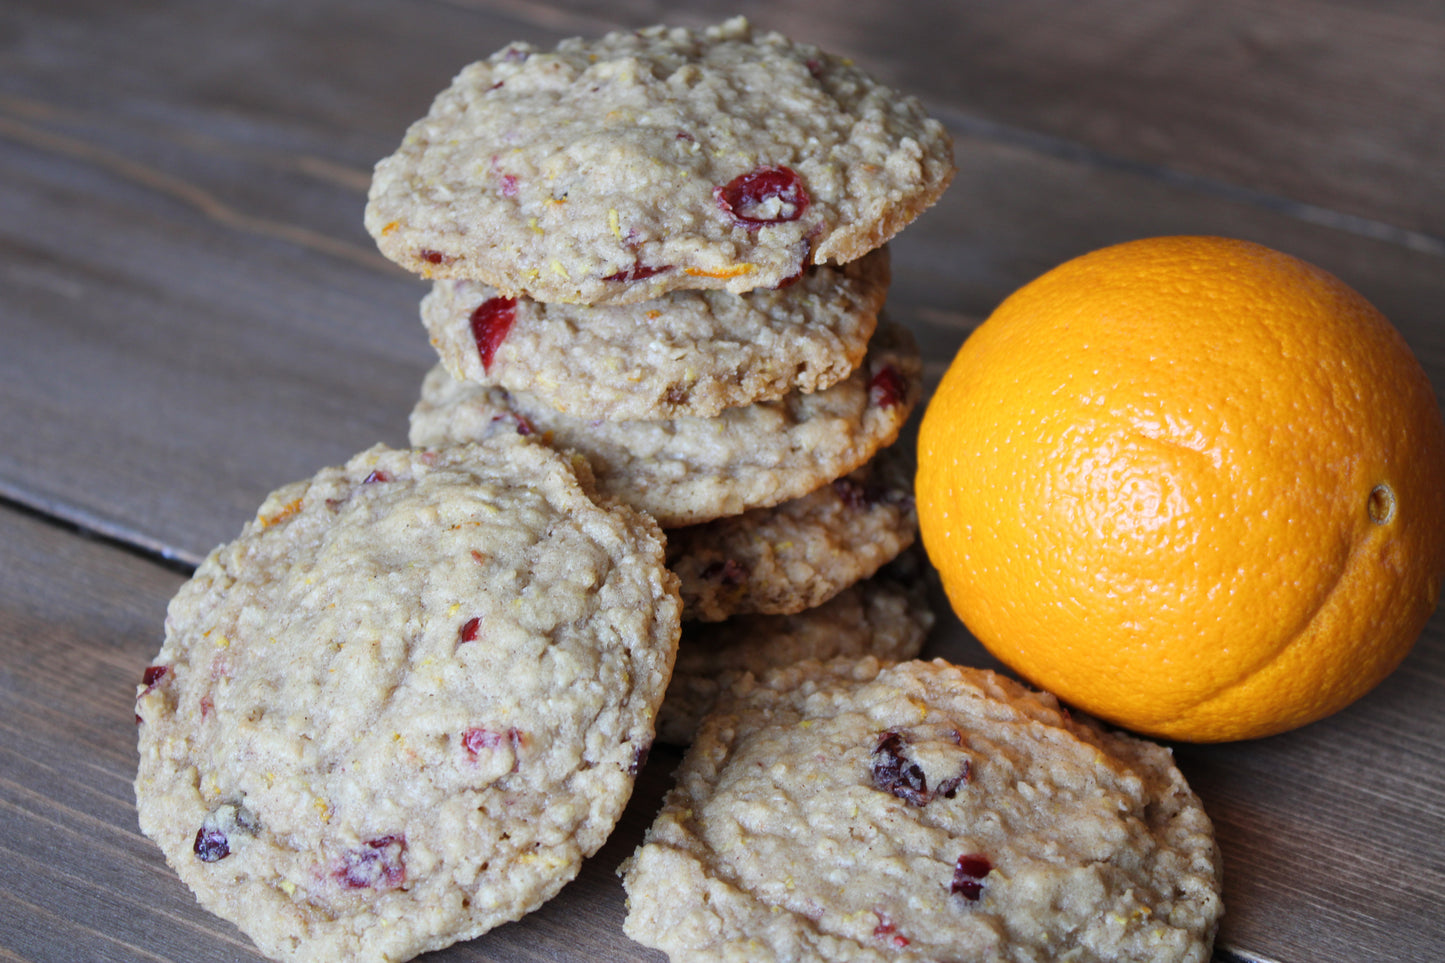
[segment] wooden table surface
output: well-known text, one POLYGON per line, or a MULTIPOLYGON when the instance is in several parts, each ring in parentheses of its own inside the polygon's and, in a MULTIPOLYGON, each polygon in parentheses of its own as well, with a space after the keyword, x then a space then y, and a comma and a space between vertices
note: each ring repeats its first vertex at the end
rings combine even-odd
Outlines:
MULTIPOLYGON (((160 643, 164 607, 199 556, 236 533, 268 491, 380 441, 404 444, 407 416, 432 353, 416 314, 423 285, 382 261, 360 224, 369 171, 461 66, 517 38, 548 45, 563 37, 663 21, 699 27, 735 13, 851 56, 883 78, 922 97, 954 134, 960 173, 943 201, 896 240, 890 313, 919 334, 934 380, 972 326, 1012 289, 1064 259, 1105 244, 1152 234, 1215 233, 1257 240, 1314 261, 1352 283, 1394 320, 1445 396, 1445 7, 1422 0, 816 0, 696 0, 675 8, 652 0, 246 0, 5 0, 0 22, 0 961, 250 961, 258 958, 237 930, 199 910, 134 823, 132 688, 160 643)), ((1248 744, 1177 748, 1178 762, 1213 816, 1226 862, 1226 909, 1219 958, 1352 963, 1445 959, 1445 616, 1438 612, 1403 668, 1353 708, 1300 731, 1248 744)), ((649 822, 678 756, 657 752, 615 837, 555 901, 529 917, 429 960, 659 960, 620 934, 624 895, 613 872, 649 822)), ((988 659, 950 615, 929 650, 966 663, 988 659)))

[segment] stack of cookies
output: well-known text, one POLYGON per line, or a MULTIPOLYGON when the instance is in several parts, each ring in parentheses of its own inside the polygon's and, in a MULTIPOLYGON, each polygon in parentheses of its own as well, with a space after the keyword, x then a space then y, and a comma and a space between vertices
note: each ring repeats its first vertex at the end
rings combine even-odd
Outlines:
POLYGON ((1220 912, 1218 859, 1207 818, 1163 748, 1108 734, 992 673, 913 661, 928 627, 907 471, 890 447, 920 395, 920 357, 906 331, 880 318, 890 274, 884 243, 941 193, 953 173, 948 138, 919 108, 840 60, 734 21, 701 34, 660 28, 564 44, 548 55, 518 44, 466 69, 377 171, 366 221, 387 255, 436 281, 421 310, 441 356, 412 415, 412 450, 377 446, 270 495, 234 542, 215 549, 170 604, 163 647, 138 686, 138 820, 204 905, 240 926, 268 956, 291 963, 401 961, 520 917, 556 894, 613 831, 655 735, 693 745, 645 842, 624 867, 629 935, 681 961, 725 959, 1020 959, 1206 961, 1220 912))
POLYGON ((685 743, 719 690, 739 674, 808 657, 871 654, 895 660, 916 654, 931 623, 917 572, 898 559, 915 539, 911 489, 904 460, 888 450, 921 394, 921 360, 908 332, 880 316, 890 278, 886 241, 938 198, 954 174, 949 137, 917 101, 882 86, 847 61, 735 20, 705 31, 659 28, 566 42, 550 53, 517 43, 462 71, 375 172, 365 223, 386 256, 434 282, 420 309, 441 361, 426 378, 411 423, 411 444, 434 448, 479 441, 499 432, 538 435, 589 460, 601 493, 652 515, 667 533, 669 566, 681 577, 685 624, 674 679, 658 722, 661 738, 685 743))

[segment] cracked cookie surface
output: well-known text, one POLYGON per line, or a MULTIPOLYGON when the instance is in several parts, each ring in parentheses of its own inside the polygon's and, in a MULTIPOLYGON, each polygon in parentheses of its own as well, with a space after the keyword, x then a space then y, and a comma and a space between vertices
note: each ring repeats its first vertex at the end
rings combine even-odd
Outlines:
POLYGON ((140 824, 205 908, 239 925, 268 956, 289 961, 396 961, 473 936, 533 909, 561 888, 608 836, 631 792, 637 766, 652 741, 654 720, 674 659, 681 608, 655 523, 630 509, 594 501, 585 464, 513 435, 441 451, 374 449, 271 494, 236 540, 213 551, 169 604, 165 641, 137 696, 140 759, 135 788, 140 824))
POLYGON ((703 724, 644 843, 622 868, 630 906, 624 929, 632 939, 665 950, 673 962, 710 960, 981 960, 1037 963, 1044 960, 1206 963, 1220 914, 1220 863, 1209 820, 1165 748, 1068 717, 1054 700, 992 673, 930 661, 887 665, 868 659, 800 664, 737 683, 703 724))
POLYGON ((844 263, 880 246, 936 200, 954 175, 951 137, 915 100, 879 84, 849 61, 734 19, 703 31, 657 27, 564 41, 550 53, 519 42, 463 69, 374 171, 364 224, 388 258, 424 277, 480 279, 510 296, 583 304, 636 303, 679 289, 724 289, 734 293, 779 286, 811 264, 844 263))

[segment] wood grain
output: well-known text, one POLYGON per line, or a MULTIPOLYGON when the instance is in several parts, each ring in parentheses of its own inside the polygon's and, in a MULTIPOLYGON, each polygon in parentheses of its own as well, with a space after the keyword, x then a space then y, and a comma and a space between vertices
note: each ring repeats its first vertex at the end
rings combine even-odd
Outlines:
POLYGON ((1002 133, 1029 131, 1034 142, 1077 155, 1081 146, 1107 159, 1238 188, 1366 233, 1380 233, 1439 252, 1445 244, 1445 130, 1436 96, 1445 83, 1445 7, 1425 2, 1373 3, 1362 0, 1127 0, 982 2, 859 0, 783 3, 748 0, 729 4, 691 4, 685 13, 660 0, 525 4, 537 24, 586 33, 605 12, 635 26, 669 19, 699 25, 731 12, 830 48, 846 50, 877 74, 924 98, 955 123, 1002 133))

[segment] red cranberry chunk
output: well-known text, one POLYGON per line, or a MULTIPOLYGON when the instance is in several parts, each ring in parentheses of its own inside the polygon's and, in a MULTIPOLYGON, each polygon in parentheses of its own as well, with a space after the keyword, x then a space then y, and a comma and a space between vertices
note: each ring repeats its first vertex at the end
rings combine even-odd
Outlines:
POLYGON ((383 483, 391 481, 390 476, 385 472, 381 470, 372 470, 363 480, 362 484, 368 484, 383 483))
POLYGON ((867 507, 871 503, 865 486, 847 477, 843 477, 832 482, 833 489, 843 503, 849 508, 855 510, 861 510, 867 507))
POLYGON ((218 829, 208 829, 204 826, 197 832, 193 846, 194 853, 202 862, 213 863, 230 856, 229 840, 226 835, 218 829))
POLYGON ((509 728, 503 733, 480 727, 466 729, 462 734, 462 743, 470 758, 476 758, 482 751, 498 749, 505 739, 511 746, 514 756, 512 771, 516 772, 520 762, 520 751, 527 739, 522 731, 515 728, 509 728))
POLYGON ((730 558, 725 560, 711 563, 702 569, 701 578, 716 581, 725 586, 737 586, 742 584, 747 580, 748 572, 747 567, 734 559, 730 558))
POLYGON ((756 230, 762 227, 797 220, 809 206, 810 198, 799 176, 787 166, 759 168, 735 178, 727 184, 714 189, 716 204, 739 224, 750 230, 756 230))
POLYGON ((439 265, 449 262, 453 259, 441 252, 431 249, 421 249, 418 253, 420 258, 430 264, 439 265))
POLYGON ((645 765, 649 756, 651 747, 651 743, 637 747, 634 752, 634 758, 628 769, 628 774, 634 776, 638 774, 645 765))
POLYGON ((629 268, 604 277, 603 281, 611 281, 624 282, 644 280, 672 269, 673 265, 651 266, 635 263, 629 268))
POLYGON ((802 280, 811 265, 813 257, 814 236, 820 232, 816 226, 809 237, 805 238, 800 242, 799 249, 800 255, 797 269, 790 275, 782 279, 775 285, 775 289, 783 289, 791 286, 802 280))
POLYGON ((142 682, 145 687, 147 692, 151 690, 162 680, 169 670, 168 666, 160 665, 153 665, 148 667, 144 670, 142 682))
POLYGON ((405 872, 403 859, 405 848, 405 837, 397 835, 389 835, 366 841, 362 846, 343 852, 340 866, 333 875, 347 888, 392 889, 404 882, 405 872))
POLYGON ((951 892, 970 901, 975 901, 980 898, 984 880, 993 868, 990 860, 982 854, 963 854, 958 857, 951 886, 951 892))
POLYGON ((469 755, 475 757, 485 750, 495 749, 501 745, 503 740, 503 734, 498 732, 479 727, 467 728, 462 734, 462 744, 469 755))
POLYGON ((459 632, 459 640, 464 643, 474 641, 478 638, 480 621, 479 617, 472 617, 464 623, 459 632))
POLYGON ((889 793, 914 806, 925 806, 934 796, 928 791, 926 776, 922 768, 905 756, 905 743, 899 732, 889 731, 882 734, 872 755, 871 768, 873 782, 876 788, 889 793))
POLYGON ((950 799, 955 797, 957 789, 971 778, 971 763, 965 759, 961 770, 953 776, 940 782, 935 788, 934 795, 950 799))
POLYGON ((495 297, 482 302, 472 313, 470 321, 471 330, 485 371, 489 371, 496 351, 504 341, 514 322, 516 302, 515 298, 495 297))
POLYGON ((891 365, 885 365, 875 373, 869 383, 870 401, 881 408, 890 408, 903 403, 907 396, 907 384, 901 373, 891 365))

